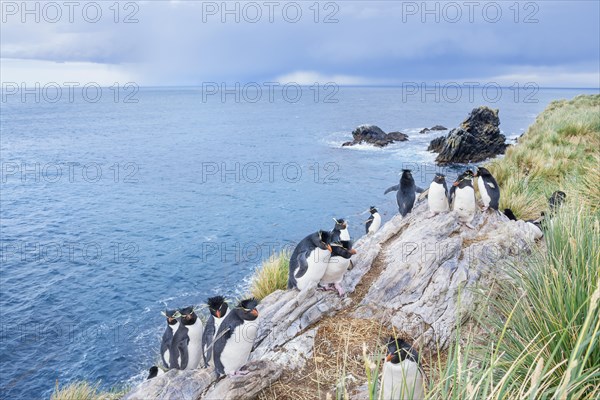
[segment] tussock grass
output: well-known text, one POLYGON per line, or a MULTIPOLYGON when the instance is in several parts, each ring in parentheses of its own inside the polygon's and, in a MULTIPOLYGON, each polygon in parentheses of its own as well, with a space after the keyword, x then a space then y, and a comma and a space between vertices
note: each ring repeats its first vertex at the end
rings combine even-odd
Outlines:
POLYGON ((599 285, 600 265, 600 222, 597 214, 593 214, 583 207, 573 206, 562 209, 545 232, 546 247, 540 249, 522 264, 507 266, 507 272, 511 278, 498 282, 500 295, 489 300, 490 312, 480 318, 479 325, 489 329, 485 336, 463 331, 457 335, 467 337, 466 342, 458 337, 449 350, 447 363, 437 366, 438 379, 431 385, 428 398, 461 399, 596 399, 600 397, 600 289, 599 285))
POLYGON ((589 96, 578 96, 571 100, 553 101, 520 139, 518 144, 507 149, 505 157, 494 160, 487 166, 498 182, 502 190, 500 208, 511 208, 518 218, 526 219, 539 217, 540 212, 547 208, 547 198, 556 190, 563 190, 569 195, 576 196, 580 195, 588 200, 587 193, 579 191, 586 188, 594 188, 597 197, 600 184, 597 168, 600 143, 600 94, 589 96))
POLYGON ((287 249, 278 254, 274 254, 267 260, 263 261, 262 265, 254 274, 250 287, 250 291, 252 296, 259 300, 261 300, 278 289, 286 290, 289 271, 289 261, 291 253, 287 249))
POLYGON ((104 392, 99 389, 99 383, 94 384, 84 381, 80 381, 76 382, 70 383, 60 388, 57 381, 55 389, 50 398, 50 400, 117 400, 122 398, 127 393, 127 389, 110 391, 111 392, 104 392))

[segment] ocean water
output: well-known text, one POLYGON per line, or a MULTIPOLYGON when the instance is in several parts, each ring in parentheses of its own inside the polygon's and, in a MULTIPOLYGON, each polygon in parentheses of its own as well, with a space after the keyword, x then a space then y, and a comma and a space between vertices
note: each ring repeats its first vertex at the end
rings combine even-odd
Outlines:
MULTIPOLYGON (((401 87, 342 87, 327 101, 306 86, 296 103, 282 97, 233 96, 204 98, 199 88, 142 88, 134 96, 135 103, 116 102, 110 91, 94 104, 76 95, 72 102, 66 95, 55 103, 10 97, 2 100, 0 151, 2 159, 0 307, 2 312, 0 398, 9 399, 48 397, 57 380, 62 384, 75 380, 101 381, 103 388, 138 382, 156 361, 163 327, 162 309, 202 303, 209 295, 223 294, 233 298, 244 290, 254 269, 274 251, 291 246, 310 232, 333 227, 332 217, 347 217, 353 238, 363 235, 364 211, 373 204, 380 209, 385 223, 396 211, 394 194, 383 195, 384 190, 398 182, 400 169, 411 167, 418 185, 427 186, 435 173, 434 155, 425 151, 430 140, 446 132, 417 133, 422 128, 440 124, 454 129, 475 106, 486 105, 500 109, 501 130, 511 141, 523 133, 550 101, 598 91, 574 89, 545 89, 516 99, 513 91, 505 88, 499 101, 487 102, 480 90, 454 101, 429 95, 406 96, 401 87), (380 149, 365 146, 340 148, 354 127, 364 123, 376 124, 387 132, 399 130, 408 134, 411 140, 380 149)), ((450 180, 459 167, 446 168, 450 180)))

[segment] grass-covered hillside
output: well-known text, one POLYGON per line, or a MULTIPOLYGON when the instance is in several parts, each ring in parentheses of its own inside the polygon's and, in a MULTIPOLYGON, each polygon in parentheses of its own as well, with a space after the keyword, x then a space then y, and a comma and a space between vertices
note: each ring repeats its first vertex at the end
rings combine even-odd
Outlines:
POLYGON ((596 211, 600 204, 600 95, 585 96, 581 95, 569 101, 563 100, 552 102, 543 113, 538 116, 535 122, 519 140, 517 145, 508 148, 505 157, 497 159, 489 164, 489 168, 501 187, 501 208, 511 208, 518 218, 539 218, 540 210, 545 210, 547 198, 556 190, 560 189, 567 193, 568 198, 577 199, 596 211))

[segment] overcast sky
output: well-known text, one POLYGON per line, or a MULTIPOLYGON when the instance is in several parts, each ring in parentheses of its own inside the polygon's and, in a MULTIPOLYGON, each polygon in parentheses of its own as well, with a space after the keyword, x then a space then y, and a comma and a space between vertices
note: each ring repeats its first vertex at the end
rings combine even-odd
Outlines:
POLYGON ((22 1, 2 1, 1 54, 1 82, 98 82, 102 84, 133 81, 141 85, 200 85, 204 82, 296 82, 305 84, 332 81, 338 84, 401 84, 405 82, 497 82, 503 84, 534 82, 541 86, 572 87, 600 87, 600 1, 569 1, 505 2, 400 2, 360 2, 354 1, 316 2, 228 2, 226 6, 231 13, 226 14, 222 2, 176 1, 121 2, 116 8, 113 1, 101 2, 78 1, 73 7, 62 2, 28 2, 24 11, 22 1), (97 14, 98 4, 103 15, 97 14))

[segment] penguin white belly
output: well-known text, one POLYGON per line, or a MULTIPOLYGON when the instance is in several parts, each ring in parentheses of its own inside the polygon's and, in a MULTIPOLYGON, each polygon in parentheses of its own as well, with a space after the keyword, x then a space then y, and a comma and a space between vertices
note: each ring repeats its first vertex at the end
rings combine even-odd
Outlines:
POLYGON ((196 369, 200 363, 202 356, 202 338, 203 328, 201 320, 198 318, 194 325, 187 325, 189 341, 188 346, 188 363, 185 369, 187 370, 196 369))
POLYGON ((465 223, 469 223, 473 220, 475 213, 476 208, 474 192, 473 187, 467 186, 463 188, 457 188, 455 192, 455 198, 453 206, 455 211, 458 215, 460 220, 465 223))
POLYGON ((382 400, 420 400, 424 399, 424 394, 423 379, 417 363, 409 360, 405 360, 397 364, 389 362, 385 362, 383 367, 382 388, 382 400))
POLYGON ((340 240, 343 241, 349 241, 350 239, 350 237, 348 229, 347 228, 340 231, 340 240))
POLYGON ((238 370, 241 367, 246 364, 254 343, 254 341, 257 335, 259 323, 259 317, 255 321, 244 321, 244 323, 236 327, 232 335, 227 341, 220 357, 220 360, 224 368, 224 374, 232 374, 238 370))
POLYGON ((324 285, 334 283, 340 283, 342 280, 345 273, 350 265, 350 260, 343 257, 338 256, 330 257, 325 273, 321 279, 320 283, 324 285))
POLYGON ((444 186, 435 182, 432 182, 429 188, 428 197, 428 204, 431 212, 442 212, 449 211, 449 205, 444 186))
POLYGON ((331 254, 328 250, 324 250, 316 247, 306 258, 308 266, 307 270, 302 277, 296 277, 297 286, 299 290, 302 290, 312 282, 318 283, 324 275, 330 258, 331 254))
POLYGON ((482 177, 478 177, 477 182, 478 188, 483 204, 486 208, 490 206, 491 198, 488 193, 483 179, 482 177))
POLYGON ((369 228, 368 232, 370 233, 374 233, 380 228, 381 222, 381 217, 379 213, 375 213, 374 215, 373 213, 373 220, 369 228))

